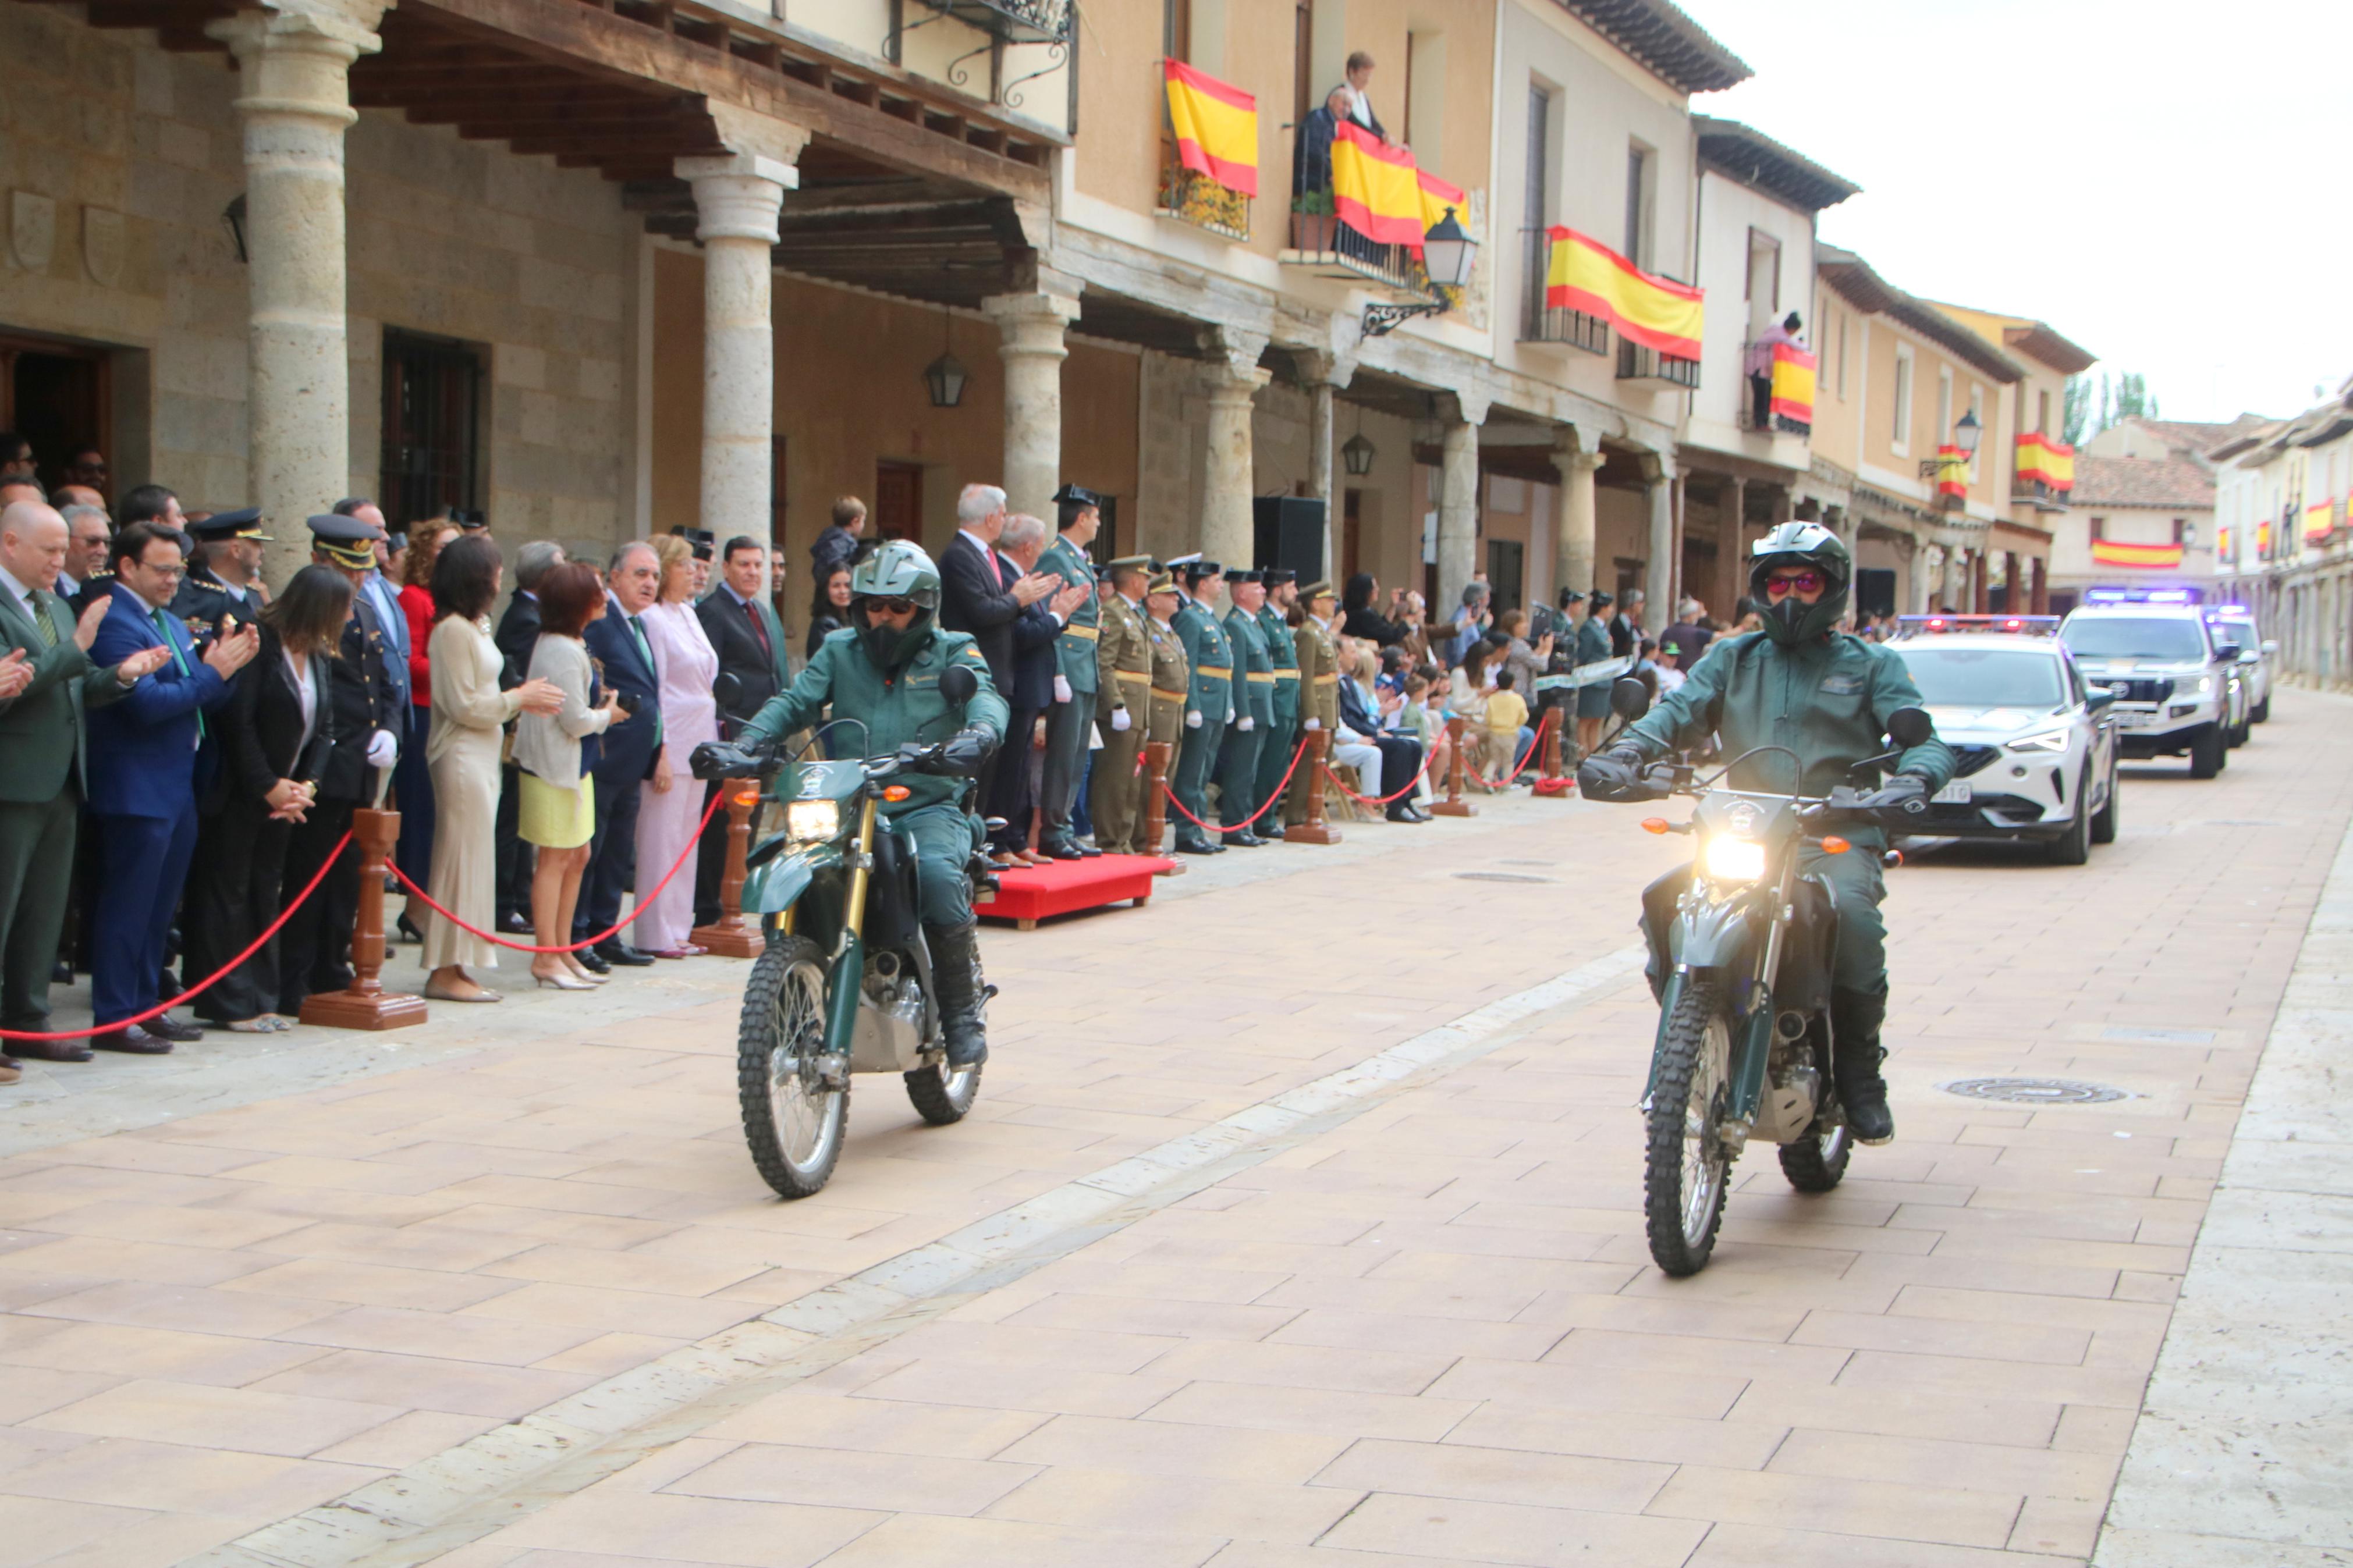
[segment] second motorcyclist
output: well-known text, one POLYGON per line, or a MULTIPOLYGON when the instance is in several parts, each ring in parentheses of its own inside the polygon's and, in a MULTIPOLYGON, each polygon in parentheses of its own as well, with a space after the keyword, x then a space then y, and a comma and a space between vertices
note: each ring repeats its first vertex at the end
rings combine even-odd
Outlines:
MULTIPOLYGON (((1848 605, 1854 569, 1845 544, 1818 522, 1780 523, 1754 547, 1750 595, 1761 608, 1764 631, 1715 639, 1679 689, 1577 769, 1580 793, 1598 801, 1652 798, 1645 766, 1672 751, 1694 749, 1716 734, 1727 758, 1774 746, 1736 763, 1728 781, 1733 789, 1824 796, 1847 784, 1852 765, 1881 753, 1889 714, 1923 701, 1901 658, 1891 650, 1835 629, 1848 605)), ((1861 852, 1832 856, 1809 845, 1801 868, 1828 881, 1835 896, 1839 929, 1831 1001, 1835 1083, 1853 1136, 1864 1143, 1885 1143, 1894 1132, 1879 1065, 1884 1055, 1879 1038, 1887 1002, 1881 851, 1886 843, 1881 823, 1903 820, 1952 777, 1956 759, 1943 742, 1933 739, 1903 752, 1884 784, 1855 797, 1851 826, 1840 829, 1861 852)))

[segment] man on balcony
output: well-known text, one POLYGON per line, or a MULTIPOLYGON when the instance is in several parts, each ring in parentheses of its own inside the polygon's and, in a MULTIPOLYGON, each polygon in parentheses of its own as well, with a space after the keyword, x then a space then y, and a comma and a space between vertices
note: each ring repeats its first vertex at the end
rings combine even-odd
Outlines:
POLYGON ((1327 216, 1332 210, 1333 185, 1332 148, 1340 121, 1350 118, 1355 97, 1345 84, 1333 87, 1321 108, 1310 112, 1300 123, 1294 159, 1293 211, 1314 216, 1327 216), (1299 198, 1313 197, 1321 199, 1303 206, 1299 198))
POLYGON ((1790 311, 1779 323, 1769 325, 1762 334, 1748 345, 1746 368, 1752 396, 1751 429, 1767 431, 1773 429, 1771 406, 1774 347, 1782 344, 1799 346, 1801 320, 1798 312, 1790 311))

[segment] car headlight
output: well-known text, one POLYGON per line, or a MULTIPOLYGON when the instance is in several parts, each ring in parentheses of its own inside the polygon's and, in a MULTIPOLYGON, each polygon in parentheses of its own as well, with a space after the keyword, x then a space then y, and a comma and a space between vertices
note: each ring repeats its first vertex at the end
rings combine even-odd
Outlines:
POLYGON ((2198 695, 2210 694, 2214 689, 2214 677, 2210 674, 2200 677, 2194 689, 2198 695))
POLYGON ((831 839, 839 828, 839 805, 832 799, 797 800, 787 804, 786 813, 786 837, 791 840, 798 842, 819 842, 831 839))
POLYGON ((2062 752, 2067 749, 2069 742, 2069 731, 2063 729, 2057 729, 2011 740, 2007 744, 2008 749, 2018 752, 2062 752))
POLYGON ((1756 881, 1763 876, 1766 866, 1765 847, 1756 841, 1718 835, 1708 839, 1704 851, 1704 868, 1710 878, 1728 881, 1756 881))

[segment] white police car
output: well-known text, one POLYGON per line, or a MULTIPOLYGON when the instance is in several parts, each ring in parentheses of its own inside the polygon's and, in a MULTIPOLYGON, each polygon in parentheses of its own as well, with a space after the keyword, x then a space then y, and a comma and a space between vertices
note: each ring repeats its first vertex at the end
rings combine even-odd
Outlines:
POLYGON ((2122 754, 2129 760, 2186 754, 2193 778, 2214 778, 2227 764, 2227 751, 2245 740, 2249 720, 2248 693, 2241 673, 2239 647, 2211 627, 2187 590, 2093 590, 2063 624, 2060 633, 2087 680, 2112 689, 2122 754))
POLYGON ((2208 605, 2204 613, 2211 631, 2222 641, 2238 645, 2240 676, 2247 689, 2247 724, 2258 724, 2268 721, 2272 681, 2271 658, 2277 654, 2277 642, 2261 638, 2252 611, 2242 605, 2208 605))
POLYGON ((1954 779, 1935 795, 1916 836, 2040 842, 2054 864, 2082 865, 2092 845, 2116 839, 2119 813, 2116 731, 2109 717, 2114 697, 2087 684, 2066 647, 2052 635, 2059 622, 2053 616, 1942 616, 1901 617, 1892 649, 1903 658, 1936 728, 1957 759, 1954 779))

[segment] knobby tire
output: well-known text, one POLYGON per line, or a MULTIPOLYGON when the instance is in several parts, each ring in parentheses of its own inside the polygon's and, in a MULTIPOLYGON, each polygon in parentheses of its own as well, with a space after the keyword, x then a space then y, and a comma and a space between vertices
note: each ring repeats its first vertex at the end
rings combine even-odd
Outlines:
POLYGON ((1730 1161, 1717 1138, 1717 1121, 1727 1109, 1730 1030, 1729 1008, 1715 981, 1693 981, 1680 996, 1662 1038, 1648 1118, 1644 1190, 1646 1226, 1651 1257, 1662 1271, 1676 1278, 1694 1274, 1706 1265, 1719 1231, 1725 1205, 1730 1161), (1686 1115, 1694 1075, 1706 1070, 1708 1026, 1720 1021, 1725 1029, 1725 1057, 1715 1068, 1724 1074, 1709 1100, 1703 1138, 1713 1149, 1714 1191, 1705 1200, 1704 1216, 1696 1236, 1687 1235, 1684 1215, 1693 1192, 1686 1169, 1686 1115))

